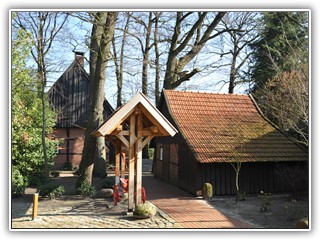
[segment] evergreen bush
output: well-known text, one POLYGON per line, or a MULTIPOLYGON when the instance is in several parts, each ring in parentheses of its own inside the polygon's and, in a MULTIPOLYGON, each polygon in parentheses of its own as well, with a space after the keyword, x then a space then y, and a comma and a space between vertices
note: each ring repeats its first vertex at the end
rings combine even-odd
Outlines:
POLYGON ((133 213, 133 216, 136 218, 151 218, 155 216, 157 211, 157 208, 150 202, 146 201, 145 203, 141 204, 139 204, 136 208, 133 213))
POLYGON ((24 181, 23 176, 22 176, 17 168, 13 166, 12 169, 12 176, 11 187, 11 191, 12 197, 18 197, 23 195, 26 187, 24 181))
POLYGON ((76 188, 76 193, 80 195, 85 196, 93 197, 95 193, 95 187, 90 185, 86 180, 84 180, 79 187, 76 188))
POLYGON ((209 183, 204 183, 202 191, 203 197, 204 199, 208 199, 212 198, 213 194, 213 188, 211 184, 209 183))
POLYGON ((56 183, 51 182, 47 182, 39 187, 39 195, 42 197, 47 197, 50 199, 54 199, 58 197, 62 196, 65 191, 64 186, 61 185, 56 183))

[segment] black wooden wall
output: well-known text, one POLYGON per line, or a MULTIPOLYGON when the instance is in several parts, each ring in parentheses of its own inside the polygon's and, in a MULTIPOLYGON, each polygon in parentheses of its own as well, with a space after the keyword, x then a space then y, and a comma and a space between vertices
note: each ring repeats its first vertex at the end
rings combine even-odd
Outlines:
MULTIPOLYGON (((213 195, 236 195, 236 189, 235 185, 236 179, 236 173, 230 163, 200 163, 196 161, 192 153, 186 145, 173 143, 157 143, 154 161, 155 165, 154 176, 164 181, 179 187, 189 192, 194 195, 200 195, 204 183, 211 183, 213 187, 213 195), (174 154, 172 150, 173 146, 178 150, 178 165, 173 159, 172 155, 174 154), (163 160, 159 160, 159 153, 160 145, 163 149, 163 160)), ((261 192, 276 193, 283 193, 292 191, 287 182, 286 176, 281 176, 277 171, 279 165, 291 168, 298 167, 301 171, 301 175, 305 175, 305 179, 301 178, 302 187, 306 192, 308 188, 307 181, 308 176, 307 167, 307 163, 295 162, 242 162, 239 178, 239 185, 240 191, 250 194, 257 194, 261 192)), ((300 188, 301 186, 296 186, 300 188)))
MULTIPOLYGON (((50 102, 52 107, 58 114, 58 120, 55 127, 81 127, 85 128, 87 124, 90 108, 91 101, 90 92, 90 82, 89 77, 82 66, 75 60, 50 89, 48 93, 50 102)), ((114 110, 106 99, 104 102, 104 120, 106 120, 108 116, 110 116, 114 110)))
POLYGON ((56 82, 49 91, 49 99, 55 111, 58 112, 58 120, 56 124, 57 127, 73 127, 78 126, 85 127, 87 123, 89 112, 90 105, 91 101, 90 94, 90 83, 87 75, 81 66, 75 62, 64 72, 64 73, 56 82))
MULTIPOLYGON (((239 185, 240 191, 243 191, 249 194, 254 193, 259 193, 260 191, 269 192, 273 193, 282 192, 286 190, 282 185, 279 176, 275 172, 276 163, 272 162, 247 162, 242 164, 239 176, 239 185)), ((213 186, 213 191, 214 195, 230 195, 236 194, 236 186, 235 188, 236 175, 235 171, 230 163, 210 163, 206 164, 199 164, 198 167, 199 173, 199 177, 198 188, 201 189, 204 182, 210 182, 213 186)))

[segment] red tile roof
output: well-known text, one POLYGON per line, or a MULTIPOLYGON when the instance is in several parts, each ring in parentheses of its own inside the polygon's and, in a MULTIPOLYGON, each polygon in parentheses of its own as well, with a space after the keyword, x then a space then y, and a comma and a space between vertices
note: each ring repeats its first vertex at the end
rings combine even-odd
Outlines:
POLYGON ((164 95, 170 112, 180 132, 186 140, 198 161, 202 163, 217 162, 234 162, 236 158, 242 161, 301 161, 308 160, 308 154, 292 142, 261 115, 256 105, 249 95, 223 94, 175 91, 176 90, 164 90, 164 95))

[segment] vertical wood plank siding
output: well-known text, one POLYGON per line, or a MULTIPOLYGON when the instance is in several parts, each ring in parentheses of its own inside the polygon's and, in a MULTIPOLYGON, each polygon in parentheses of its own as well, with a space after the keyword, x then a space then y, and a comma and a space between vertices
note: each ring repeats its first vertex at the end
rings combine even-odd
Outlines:
MULTIPOLYGON (((284 186, 280 176, 277 175, 275 171, 277 164, 284 164, 287 166, 292 166, 297 165, 297 163, 291 162, 282 163, 268 162, 247 162, 242 164, 239 179, 240 190, 245 192, 249 194, 258 193, 261 191, 275 193, 282 192, 286 192, 290 190, 284 186)), ((207 164, 198 164, 199 174, 200 178, 197 187, 200 190, 202 187, 203 183, 207 182, 211 183, 213 187, 213 191, 214 195, 232 195, 236 194, 235 181, 235 171, 229 163, 211 163, 207 164)))
MULTIPOLYGON (((156 147, 155 158, 154 158, 156 169, 154 173, 157 178, 177 186, 184 190, 196 195, 201 191, 204 183, 208 182, 212 184, 214 195, 236 195, 235 179, 235 172, 230 163, 212 163, 202 164, 197 162, 192 153, 185 144, 178 145, 179 162, 178 169, 178 182, 173 174, 175 174, 172 168, 168 167, 170 160, 173 148, 167 143, 157 143, 156 147), (159 148, 160 144, 163 148, 163 161, 159 160, 159 148)), ((240 190, 245 192, 248 194, 256 194, 261 191, 275 193, 290 191, 283 184, 280 177, 276 174, 275 170, 278 164, 284 164, 288 166, 293 166, 298 164, 294 162, 277 163, 275 162, 246 162, 242 164, 239 179, 240 190)))
POLYGON ((72 67, 71 69, 61 76, 53 86, 49 92, 49 96, 51 103, 55 110, 59 112, 58 120, 55 127, 73 127, 77 126, 86 127, 88 114, 91 101, 90 96, 90 83, 87 76, 80 67, 72 67))

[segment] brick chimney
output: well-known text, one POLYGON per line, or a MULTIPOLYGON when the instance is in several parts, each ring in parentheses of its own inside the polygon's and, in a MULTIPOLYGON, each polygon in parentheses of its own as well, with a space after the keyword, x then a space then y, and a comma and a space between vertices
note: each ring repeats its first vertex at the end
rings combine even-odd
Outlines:
POLYGON ((75 55, 75 59, 79 62, 82 67, 84 67, 84 52, 76 51, 74 51, 75 55))

